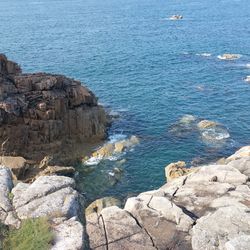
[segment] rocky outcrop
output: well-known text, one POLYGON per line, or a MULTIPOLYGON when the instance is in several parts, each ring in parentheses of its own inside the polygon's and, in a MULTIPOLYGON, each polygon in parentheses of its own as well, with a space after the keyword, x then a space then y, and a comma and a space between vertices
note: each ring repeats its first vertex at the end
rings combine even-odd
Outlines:
POLYGON ((98 141, 105 138, 106 132, 107 118, 104 110, 102 106, 98 105, 97 99, 92 92, 85 87, 78 81, 67 78, 61 75, 55 75, 43 73, 27 74, 22 74, 21 69, 17 64, 8 60, 4 55, 0 55, 0 131, 1 155, 21 155, 27 158, 42 158, 46 155, 57 151, 69 149, 77 143, 84 143, 98 141))
POLYGON ((225 60, 235 60, 240 58, 242 56, 238 54, 232 54, 226 53, 222 55, 220 55, 219 54, 218 59, 225 60))
POLYGON ((228 157, 231 160, 222 165, 211 165, 201 166, 194 171, 174 179, 163 186, 159 189, 143 193, 135 197, 129 198, 126 203, 123 210, 115 206, 106 208, 86 216, 86 229, 89 236, 90 249, 161 249, 192 249, 196 250, 205 249, 221 250, 242 249, 248 249, 250 240, 250 219, 249 215, 250 203, 250 158, 248 154, 248 148, 245 147, 237 153, 237 157, 228 157))
MULTIPOLYGON (((245 147, 226 159, 223 164, 214 164, 202 166, 189 173, 185 173, 167 183, 159 189, 141 193, 136 197, 132 197, 127 200, 123 209, 118 207, 115 199, 105 198, 93 202, 85 213, 86 217, 86 225, 83 218, 84 204, 81 196, 75 189, 75 183, 72 178, 61 176, 41 176, 31 184, 19 183, 13 188, 11 171, 4 166, 0 167, 0 219, 3 224, 19 227, 21 221, 27 218, 31 218, 47 216, 50 220, 51 226, 54 233, 54 240, 51 249, 55 250, 96 249, 112 249, 117 250, 144 249, 155 250, 175 249, 179 250, 188 249, 198 250, 203 249, 223 250, 240 249, 248 249, 250 241, 250 170, 250 147, 245 147)), ((180 163, 176 166, 185 169, 185 163, 180 163)))
POLYGON ((31 184, 19 183, 12 189, 13 185, 10 170, 5 167, 0 167, 0 221, 6 225, 18 228, 22 220, 29 218, 47 217, 51 226, 54 238, 53 239, 53 244, 51 249, 56 250, 76 250, 85 249, 85 232, 83 224, 83 201, 79 193, 74 190, 75 184, 74 180, 68 177, 58 176, 41 176, 36 181, 31 184))
POLYGON ((171 126, 170 131, 173 135, 180 137, 185 137, 189 135, 191 135, 195 132, 198 132, 203 142, 207 144, 219 145, 223 145, 227 140, 230 136, 230 135, 227 128, 221 124, 214 121, 208 120, 202 120, 192 115, 185 115, 182 117, 175 123, 171 126))
POLYGON ((179 162, 172 163, 166 166, 165 169, 165 176, 167 181, 171 181, 172 180, 188 174, 197 170, 197 168, 188 168, 186 167, 186 163, 183 161, 177 161, 179 162))

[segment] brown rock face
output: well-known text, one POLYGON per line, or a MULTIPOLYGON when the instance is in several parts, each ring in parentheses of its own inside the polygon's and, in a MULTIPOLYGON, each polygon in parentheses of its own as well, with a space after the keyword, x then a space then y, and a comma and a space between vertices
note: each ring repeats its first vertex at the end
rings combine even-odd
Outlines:
POLYGON ((17 64, 8 60, 5 55, 0 55, 0 131, 1 155, 20 155, 31 158, 36 154, 40 157, 55 152, 60 152, 61 148, 70 147, 76 143, 83 143, 96 142, 105 138, 106 134, 107 116, 102 106, 98 105, 97 99, 92 92, 85 87, 78 81, 67 78, 61 75, 55 75, 43 73, 27 74, 22 74, 21 69, 17 64))

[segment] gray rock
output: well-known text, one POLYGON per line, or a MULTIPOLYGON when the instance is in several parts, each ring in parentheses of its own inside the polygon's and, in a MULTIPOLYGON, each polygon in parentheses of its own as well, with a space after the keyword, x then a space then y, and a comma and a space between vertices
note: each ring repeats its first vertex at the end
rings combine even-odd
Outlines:
POLYGON ((250 235, 243 235, 236 237, 231 240, 227 242, 226 241, 225 248, 227 250, 246 250, 250 248, 250 235))
POLYGON ((216 250, 235 249, 246 249, 249 240, 247 236, 250 232, 250 195, 248 169, 248 161, 245 157, 238 160, 233 160, 227 165, 208 165, 197 168, 195 172, 186 175, 173 180, 157 190, 145 192, 136 197, 129 198, 125 205, 124 210, 114 207, 106 208, 99 214, 95 213, 87 216, 87 232, 89 236, 91 249, 128 249, 137 249, 150 248, 154 247, 160 250, 171 249, 198 249, 216 250), (149 239, 152 244, 146 243, 149 239))
POLYGON ((224 165, 207 165, 209 166, 204 166, 197 171, 196 173, 190 174, 186 182, 186 183, 190 183, 195 182, 193 183, 201 182, 199 183, 209 182, 213 182, 216 178, 216 182, 220 182, 225 183, 236 185, 243 184, 247 182, 248 178, 246 175, 240 173, 240 171, 230 166, 224 165))
POLYGON ((132 214, 151 237, 154 244, 158 249, 190 249, 190 244, 184 239, 188 236, 188 232, 191 228, 194 220, 183 212, 181 208, 177 207, 175 204, 170 201, 165 197, 154 196, 142 194, 137 197, 129 198, 127 201, 124 209, 128 211, 132 214))
POLYGON ((43 176, 38 178, 32 185, 20 183, 13 189, 14 198, 13 199, 13 204, 19 218, 24 219, 32 217, 48 216, 57 217, 65 217, 69 218, 80 214, 80 209, 79 194, 72 188, 75 184, 73 179, 67 177, 59 176, 43 176))
POLYGON ((145 249, 150 250, 156 249, 153 245, 152 241, 148 234, 128 212, 117 207, 113 206, 114 207, 109 207, 102 210, 100 216, 96 214, 91 214, 86 218, 87 222, 87 232, 90 238, 90 249, 103 249, 108 246, 108 249, 145 249))
POLYGON ((232 161, 227 164, 227 166, 232 167, 239 170, 241 173, 249 177, 250 179, 250 157, 245 157, 235 160, 232 161))
POLYGON ((11 171, 7 168, 3 166, 0 166, 0 219, 3 223, 7 216, 7 213, 12 210, 12 207, 9 195, 13 186, 12 179, 11 171))
POLYGON ((10 211, 7 215, 6 220, 5 218, 4 224, 7 225, 12 226, 16 228, 19 228, 21 224, 21 222, 17 217, 14 211, 10 211))
POLYGON ((196 224, 193 228, 192 237, 192 246, 194 250, 207 249, 225 249, 225 244, 229 241, 241 235, 249 235, 250 231, 250 217, 249 208, 243 208, 239 206, 231 206, 227 207, 222 207, 218 209, 214 212, 202 217, 197 220, 196 224))
POLYGON ((30 185, 21 183, 18 183, 16 187, 11 191, 14 195, 13 203, 16 208, 23 206, 33 200, 46 196, 66 187, 72 187, 76 186, 74 180, 68 177, 58 176, 41 176, 34 182, 30 185))
POLYGON ((54 219, 53 223, 54 223, 53 227, 54 239, 54 244, 51 250, 79 250, 84 249, 84 229, 82 224, 78 221, 76 217, 73 217, 69 219, 64 218, 54 219))

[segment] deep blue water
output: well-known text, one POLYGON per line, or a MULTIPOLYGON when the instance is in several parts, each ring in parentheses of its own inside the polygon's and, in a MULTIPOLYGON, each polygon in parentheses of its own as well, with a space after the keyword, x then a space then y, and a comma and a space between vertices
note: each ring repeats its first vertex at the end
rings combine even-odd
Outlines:
POLYGON ((41 71, 64 74, 82 81, 99 97, 100 102, 109 108, 120 113, 121 118, 113 124, 109 134, 139 135, 142 142, 124 157, 127 161, 122 166, 124 172, 119 182, 114 185, 109 183, 108 173, 118 162, 104 162, 96 167, 88 176, 85 170, 79 172, 78 181, 80 188, 90 196, 116 195, 124 196, 158 187, 164 183, 164 168, 166 164, 179 160, 191 161, 196 157, 215 159, 231 153, 239 147, 250 143, 250 102, 249 98, 250 86, 242 79, 250 74, 250 68, 245 67, 250 61, 250 0, 157 0, 153 1, 149 0, 59 0, 0 0, 0 52, 21 64, 24 71, 28 72, 41 71), (220 148, 204 143, 196 133, 179 138, 169 133, 168 128, 184 114, 192 114, 202 118, 211 119, 224 124, 232 137, 220 148), (241 59, 234 61, 220 61, 217 56, 226 52, 241 54, 241 59), (178 21, 171 21, 166 18, 174 14, 182 14, 185 19, 178 21), (200 53, 212 53, 210 57, 199 56, 200 53))

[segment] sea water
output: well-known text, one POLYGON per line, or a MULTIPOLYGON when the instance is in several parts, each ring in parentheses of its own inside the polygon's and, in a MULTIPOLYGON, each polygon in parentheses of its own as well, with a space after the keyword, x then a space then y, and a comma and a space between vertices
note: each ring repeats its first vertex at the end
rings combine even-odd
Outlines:
POLYGON ((208 1, 196 0, 63 0, 0 0, 0 52, 6 54, 11 59, 20 63, 25 72, 43 71, 63 74, 80 80, 94 92, 106 109, 119 114, 120 118, 115 120, 109 132, 112 140, 135 135, 140 138, 140 144, 120 157, 89 166, 79 165, 77 177, 78 189, 90 199, 110 195, 125 197, 144 191, 157 188, 165 183, 164 168, 169 163, 180 160, 205 163, 230 154, 239 147, 250 143, 250 114, 249 101, 250 85, 243 80, 250 72, 250 0, 212 0, 208 1), (192 129, 181 136, 171 133, 171 129, 184 114, 194 115, 200 119, 210 119, 222 124, 230 136, 221 143, 212 143, 203 140, 201 134, 192 129), (241 55, 238 60, 219 60, 218 56, 225 53, 232 53, 241 55), (168 20, 171 15, 183 15, 183 20, 168 20))

